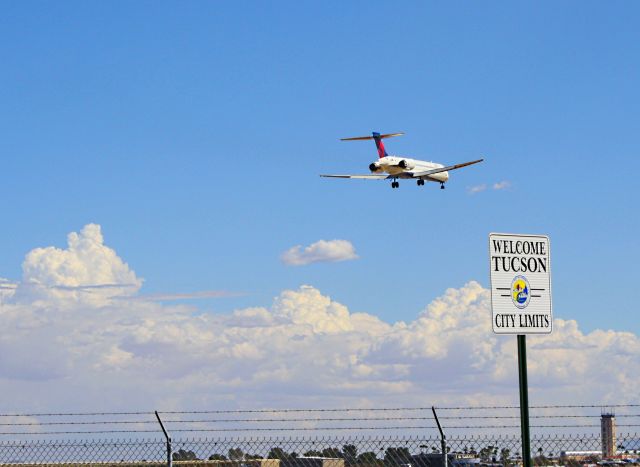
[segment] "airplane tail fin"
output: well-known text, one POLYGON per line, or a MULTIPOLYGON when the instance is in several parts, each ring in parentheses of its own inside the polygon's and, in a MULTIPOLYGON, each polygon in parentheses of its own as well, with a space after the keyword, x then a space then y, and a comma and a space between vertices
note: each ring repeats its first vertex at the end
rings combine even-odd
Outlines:
POLYGON ((371 136, 356 137, 346 138, 342 138, 341 141, 367 140, 373 139, 375 142, 379 157, 382 158, 388 155, 383 142, 382 143, 382 139, 391 137, 400 136, 405 133, 381 134, 377 132, 373 132, 371 136))

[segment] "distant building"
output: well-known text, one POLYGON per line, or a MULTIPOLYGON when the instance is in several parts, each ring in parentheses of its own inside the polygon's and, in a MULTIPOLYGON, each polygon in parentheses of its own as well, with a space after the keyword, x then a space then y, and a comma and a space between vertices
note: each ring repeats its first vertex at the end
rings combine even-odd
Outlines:
POLYGON ((602 454, 603 458, 611 458, 615 456, 617 451, 616 429, 615 414, 611 413, 601 413, 601 430, 602 454))
POLYGON ((299 457, 283 459, 280 463, 280 467, 345 467, 345 463, 344 459, 340 458, 312 457, 303 457, 299 457))
POLYGON ((466 456, 461 455, 457 457, 451 462, 448 464, 452 467, 477 467, 480 465, 481 461, 478 457, 466 456))
POLYGON ((574 460, 580 462, 586 461, 592 459, 599 459, 602 457, 602 453, 599 451, 562 451, 560 456, 562 461, 570 460, 574 460))
MULTIPOLYGON (((410 463, 410 467, 443 467, 443 457, 441 453, 424 453, 411 456, 410 463)), ((477 467, 482 462, 479 458, 468 455, 464 455, 459 453, 450 453, 447 455, 448 459, 448 463, 449 467, 477 467)))

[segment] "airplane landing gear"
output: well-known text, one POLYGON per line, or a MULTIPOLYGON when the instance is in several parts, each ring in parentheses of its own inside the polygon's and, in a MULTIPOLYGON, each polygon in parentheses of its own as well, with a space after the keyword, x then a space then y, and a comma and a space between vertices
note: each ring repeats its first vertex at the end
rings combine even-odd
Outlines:
POLYGON ((418 179, 417 181, 417 185, 419 186, 423 186, 425 183, 426 182, 422 179, 418 179))
POLYGON ((444 182, 441 182, 441 186, 440 187, 441 189, 445 189, 445 187, 444 182))
POLYGON ((393 181, 391 185, 392 188, 399 188, 399 182, 395 181, 393 181))

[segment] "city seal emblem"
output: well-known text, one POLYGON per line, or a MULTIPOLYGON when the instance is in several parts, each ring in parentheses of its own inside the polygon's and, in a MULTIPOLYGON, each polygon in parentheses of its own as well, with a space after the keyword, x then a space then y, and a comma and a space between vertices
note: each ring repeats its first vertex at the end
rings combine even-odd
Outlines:
POLYGON ((511 297, 514 304, 517 308, 522 309, 526 308, 528 305, 531 297, 530 292, 530 286, 528 281, 523 275, 517 275, 513 280, 511 286, 511 297))

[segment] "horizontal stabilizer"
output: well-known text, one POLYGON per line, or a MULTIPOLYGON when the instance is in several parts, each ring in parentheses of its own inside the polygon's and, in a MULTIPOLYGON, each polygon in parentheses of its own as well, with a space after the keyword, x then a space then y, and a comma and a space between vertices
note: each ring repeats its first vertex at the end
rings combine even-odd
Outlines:
MULTIPOLYGON (((367 140, 373 140, 375 136, 360 136, 362 137, 357 137, 343 138, 339 139, 342 141, 346 141, 367 140)), ((400 132, 402 133, 382 134, 377 137, 380 139, 404 135, 404 133, 400 132)))
POLYGON ((485 159, 480 159, 478 160, 472 161, 440 168, 419 172, 415 172, 412 174, 414 178, 416 178, 430 175, 443 172, 457 169, 482 162, 485 159))

